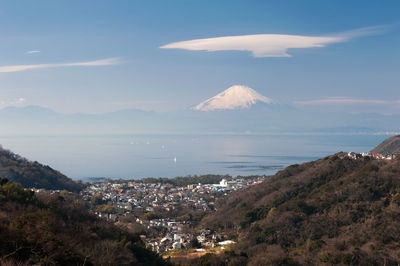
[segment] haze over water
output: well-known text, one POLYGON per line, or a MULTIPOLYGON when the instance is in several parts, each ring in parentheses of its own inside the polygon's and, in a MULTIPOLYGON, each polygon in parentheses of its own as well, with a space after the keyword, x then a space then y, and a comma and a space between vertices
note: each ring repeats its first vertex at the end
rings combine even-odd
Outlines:
POLYGON ((92 177, 135 179, 146 177, 170 177, 207 174, 252 175, 270 175, 289 165, 314 160, 341 151, 367 152, 386 138, 387 135, 271 135, 264 136, 243 135, 125 135, 121 136, 31 136, 0 136, 0 142, 4 147, 27 158, 48 165, 74 179, 86 179, 92 177))

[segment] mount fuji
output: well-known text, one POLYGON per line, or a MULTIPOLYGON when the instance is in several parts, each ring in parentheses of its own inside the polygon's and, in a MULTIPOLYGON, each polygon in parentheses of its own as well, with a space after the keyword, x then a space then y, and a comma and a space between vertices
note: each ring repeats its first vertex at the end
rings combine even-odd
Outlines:
POLYGON ((262 95, 257 92, 251 88, 241 85, 234 85, 224 91, 209 99, 199 104, 192 109, 200 111, 229 110, 240 109, 247 109, 254 105, 258 102, 262 102, 268 104, 272 104, 275 102, 273 100, 262 95))
POLYGON ((334 134, 338 133, 359 132, 367 133, 376 132, 398 132, 398 128, 394 127, 400 123, 400 114, 386 115, 365 113, 353 114, 341 111, 302 109, 292 105, 272 100, 245 86, 235 85, 194 107, 172 112, 161 113, 130 109, 100 114, 62 114, 49 109, 37 106, 15 107, 7 107, 0 110, 0 136, 15 135, 22 135, 27 132, 32 135, 93 135, 142 134, 219 134, 223 133, 236 134, 259 134, 304 133, 313 132, 334 134), (345 114, 346 120, 342 119, 345 114))

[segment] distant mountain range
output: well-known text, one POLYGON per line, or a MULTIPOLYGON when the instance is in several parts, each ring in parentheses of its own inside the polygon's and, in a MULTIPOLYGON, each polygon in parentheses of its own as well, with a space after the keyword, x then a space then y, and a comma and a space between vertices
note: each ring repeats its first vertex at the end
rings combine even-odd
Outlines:
POLYGON ((17 107, 8 107, 0 110, 0 135, 21 135, 25 134, 36 135, 83 134, 208 134, 212 133, 265 134, 282 134, 327 133, 332 134, 392 132, 398 130, 397 126, 400 122, 400 115, 387 115, 372 113, 363 113, 353 114, 342 111, 317 111, 302 109, 292 105, 278 103, 246 86, 235 85, 192 108, 173 112, 151 112, 134 109, 130 109, 100 114, 62 114, 49 109, 37 106, 17 107))

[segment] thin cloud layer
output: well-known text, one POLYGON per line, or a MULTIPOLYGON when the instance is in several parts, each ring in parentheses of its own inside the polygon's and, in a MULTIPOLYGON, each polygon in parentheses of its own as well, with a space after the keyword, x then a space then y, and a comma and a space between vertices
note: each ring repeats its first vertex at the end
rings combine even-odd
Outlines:
POLYGON ((120 64, 121 62, 120 58, 105 58, 107 59, 102 59, 98 60, 81 62, 63 63, 51 64, 43 64, 21 65, 0 66, 0 72, 4 73, 7 72, 16 72, 28 70, 33 69, 54 68, 59 67, 64 67, 85 66, 103 66, 120 64))
POLYGON ((26 99, 21 97, 20 98, 9 100, 0 100, 0 106, 20 106, 26 104, 26 99))
POLYGON ((305 105, 324 105, 328 104, 333 105, 345 105, 362 104, 383 105, 393 104, 397 104, 400 102, 398 101, 394 101, 376 100, 360 99, 341 97, 330 97, 332 98, 319 99, 315 100, 303 101, 295 101, 294 104, 305 105))
POLYGON ((212 38, 198 39, 172 43, 161 46, 160 48, 167 49, 181 49, 195 51, 246 51, 251 52, 254 57, 291 57, 287 49, 302 48, 324 47, 330 44, 344 42, 357 37, 368 35, 376 34, 382 31, 385 27, 381 26, 376 26, 378 27, 373 27, 358 29, 334 35, 326 36, 308 36, 296 35, 274 34, 259 34, 253 35, 231 36, 220 37, 212 38))
POLYGON ((26 54, 33 54, 40 53, 40 51, 38 50, 29 50, 31 51, 27 51, 26 54))

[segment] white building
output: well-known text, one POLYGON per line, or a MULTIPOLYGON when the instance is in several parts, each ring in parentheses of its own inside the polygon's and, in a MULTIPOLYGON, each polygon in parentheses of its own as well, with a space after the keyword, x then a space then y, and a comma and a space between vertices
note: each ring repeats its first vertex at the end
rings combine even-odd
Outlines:
POLYGON ((179 242, 174 242, 172 245, 172 249, 175 250, 181 249, 182 247, 181 243, 179 242))

